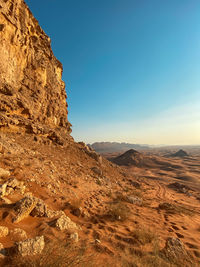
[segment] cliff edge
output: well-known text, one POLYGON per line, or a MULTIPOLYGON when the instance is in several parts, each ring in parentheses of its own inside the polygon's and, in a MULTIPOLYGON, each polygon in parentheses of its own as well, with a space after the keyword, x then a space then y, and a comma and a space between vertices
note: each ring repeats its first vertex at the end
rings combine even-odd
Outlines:
POLYGON ((67 136, 71 133, 70 124, 67 118, 67 106, 66 99, 65 84, 62 80, 62 65, 55 57, 52 51, 50 39, 41 28, 26 4, 23 0, 0 0, 0 93, 0 130, 7 132, 26 132, 47 137, 57 142, 62 142, 62 137, 67 136))

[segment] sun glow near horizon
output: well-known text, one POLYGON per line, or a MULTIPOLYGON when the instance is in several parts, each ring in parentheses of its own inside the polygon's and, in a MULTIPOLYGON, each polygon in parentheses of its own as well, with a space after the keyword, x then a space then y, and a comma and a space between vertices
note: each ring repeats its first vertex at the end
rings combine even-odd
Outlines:
POLYGON ((87 127, 87 121, 86 124, 85 131, 81 138, 79 138, 79 131, 77 126, 72 133, 72 134, 77 141, 83 140, 87 143, 92 143, 97 141, 120 142, 155 145, 200 145, 200 102, 197 102, 182 106, 174 108, 169 109, 155 116, 150 117, 143 120, 133 121, 124 121, 116 123, 112 123, 112 122, 102 125, 95 124, 94 127, 87 127))

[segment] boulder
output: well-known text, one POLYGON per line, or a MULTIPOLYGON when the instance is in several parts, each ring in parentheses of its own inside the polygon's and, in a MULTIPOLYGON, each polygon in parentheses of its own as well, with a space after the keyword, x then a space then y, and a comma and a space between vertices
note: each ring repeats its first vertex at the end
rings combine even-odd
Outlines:
POLYGON ((31 216, 38 217, 46 217, 48 218, 59 217, 63 215, 64 215, 66 214, 62 211, 55 211, 48 208, 48 207, 41 199, 35 198, 37 201, 36 205, 32 211, 31 214, 31 216))
POLYGON ((13 220, 14 223, 18 223, 19 222, 28 216, 32 211, 35 207, 37 203, 37 199, 33 197, 25 197, 16 203, 16 205, 15 209, 17 214, 15 218, 13 220))
POLYGON ((76 224, 73 222, 72 222, 70 218, 65 215, 62 215, 61 217, 56 220, 55 225, 57 229, 62 231, 63 230, 69 230, 76 229, 78 228, 76 224))
POLYGON ((22 256, 26 256, 31 255, 41 254, 45 246, 44 236, 37 237, 32 239, 29 239, 22 241, 16 243, 16 252, 22 256))

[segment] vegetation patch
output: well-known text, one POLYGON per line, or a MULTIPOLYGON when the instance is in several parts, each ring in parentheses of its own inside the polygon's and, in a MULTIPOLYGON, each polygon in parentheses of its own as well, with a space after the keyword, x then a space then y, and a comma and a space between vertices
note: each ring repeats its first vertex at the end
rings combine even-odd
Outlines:
POLYGON ((125 221, 125 220, 129 218, 130 214, 130 210, 128 206, 124 203, 122 201, 118 201, 118 202, 111 203, 109 207, 109 209, 107 215, 107 216, 113 220, 125 221))

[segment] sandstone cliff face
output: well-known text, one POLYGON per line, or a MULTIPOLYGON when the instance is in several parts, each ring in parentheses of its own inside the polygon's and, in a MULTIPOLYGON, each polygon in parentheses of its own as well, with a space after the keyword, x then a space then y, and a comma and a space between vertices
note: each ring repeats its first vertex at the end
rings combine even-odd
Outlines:
POLYGON ((50 44, 50 39, 43 31, 23 0, 0 0, 0 131, 26 132, 33 133, 49 137, 52 139, 57 139, 57 133, 62 132, 65 136, 71 132, 69 123, 67 117, 67 109, 65 85, 62 79, 62 64, 54 57, 50 44))

